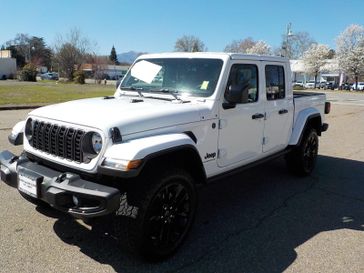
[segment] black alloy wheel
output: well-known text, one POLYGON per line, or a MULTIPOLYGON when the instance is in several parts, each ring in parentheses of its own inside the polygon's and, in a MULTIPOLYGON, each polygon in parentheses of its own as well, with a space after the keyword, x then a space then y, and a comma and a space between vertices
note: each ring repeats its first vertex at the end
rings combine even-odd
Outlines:
POLYGON ((286 155, 286 162, 289 169, 294 173, 300 176, 306 176, 311 174, 316 164, 317 155, 318 155, 319 142, 317 133, 315 129, 307 129, 304 134, 302 138, 301 143, 286 155))
POLYGON ((190 228, 194 218, 196 206, 196 191, 189 176, 183 175, 173 175, 166 178, 164 182, 158 189, 153 196, 147 208, 144 220, 144 231, 142 251, 149 257, 153 259, 158 259, 166 257, 174 253, 177 248, 179 247, 186 236, 190 228))
POLYGON ((316 160, 318 153, 318 138, 316 132, 311 131, 309 135, 308 135, 303 147, 303 167, 307 173, 311 173, 314 168, 316 161, 316 160))

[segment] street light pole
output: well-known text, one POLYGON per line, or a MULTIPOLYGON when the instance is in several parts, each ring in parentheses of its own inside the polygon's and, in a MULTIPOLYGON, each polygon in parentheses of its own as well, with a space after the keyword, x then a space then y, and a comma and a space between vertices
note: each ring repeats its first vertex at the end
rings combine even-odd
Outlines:
POLYGON ((288 23, 286 31, 286 38, 285 45, 281 48, 284 50, 284 54, 281 55, 284 57, 288 57, 288 47, 289 37, 293 36, 293 34, 291 28, 292 24, 290 23, 292 22, 288 23))
POLYGON ((35 50, 35 47, 30 45, 29 43, 28 52, 28 63, 32 62, 31 61, 31 57, 32 53, 31 52, 35 50))

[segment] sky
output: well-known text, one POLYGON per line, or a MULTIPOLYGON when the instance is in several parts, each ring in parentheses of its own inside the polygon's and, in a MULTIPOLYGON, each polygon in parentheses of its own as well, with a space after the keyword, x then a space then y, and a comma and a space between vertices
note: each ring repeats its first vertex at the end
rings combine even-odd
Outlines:
POLYGON ((182 0, 61 0, 57 1, 23 0, 10 1, 0 0, 0 45, 14 38, 17 33, 24 33, 33 36, 42 37, 49 46, 54 46, 57 36, 66 37, 71 30, 77 28, 83 36, 91 41, 93 51, 100 55, 109 55, 113 44, 118 53, 132 51, 155 53, 173 51, 176 40, 184 35, 193 35, 202 40, 209 51, 223 51, 226 46, 234 40, 238 40, 250 37, 256 40, 263 40, 274 48, 279 47, 286 30, 288 22, 292 24, 292 33, 306 31, 319 43, 326 44, 331 48, 335 49, 335 38, 351 24, 364 25, 364 0, 275 0, 182 0))

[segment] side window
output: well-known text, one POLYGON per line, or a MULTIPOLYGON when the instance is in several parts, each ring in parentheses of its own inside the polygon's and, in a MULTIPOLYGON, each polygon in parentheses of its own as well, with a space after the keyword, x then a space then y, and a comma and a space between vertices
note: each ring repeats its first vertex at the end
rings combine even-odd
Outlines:
POLYGON ((252 103, 258 101, 258 69, 256 65, 250 64, 234 64, 231 69, 227 86, 225 93, 225 96, 232 88, 241 92, 239 96, 239 103, 252 103))
POLYGON ((284 70, 283 66, 273 65, 267 65, 265 68, 266 84, 266 88, 267 100, 274 100, 281 99, 285 98, 285 83, 284 70))

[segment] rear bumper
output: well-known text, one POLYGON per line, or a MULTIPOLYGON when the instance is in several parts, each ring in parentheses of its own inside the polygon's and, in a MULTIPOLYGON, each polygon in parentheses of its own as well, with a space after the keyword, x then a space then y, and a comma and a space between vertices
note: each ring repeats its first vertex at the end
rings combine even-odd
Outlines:
POLYGON ((91 218, 106 215, 114 212, 120 207, 120 198, 121 194, 118 189, 106 186, 82 179, 78 174, 68 172, 64 173, 41 165, 35 162, 30 161, 26 156, 17 157, 8 151, 4 151, 0 153, 0 166, 1 180, 10 185, 17 188, 24 193, 34 198, 42 200, 58 210, 66 212, 78 218, 91 218), (26 189, 29 184, 29 190, 26 189), (23 185, 20 188, 19 184, 23 185))

